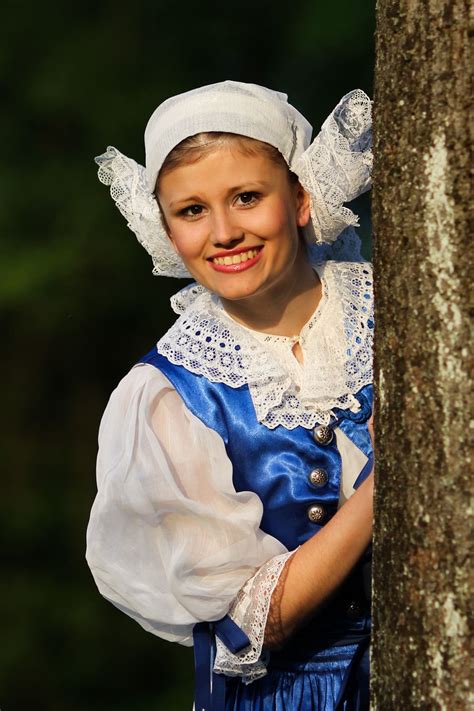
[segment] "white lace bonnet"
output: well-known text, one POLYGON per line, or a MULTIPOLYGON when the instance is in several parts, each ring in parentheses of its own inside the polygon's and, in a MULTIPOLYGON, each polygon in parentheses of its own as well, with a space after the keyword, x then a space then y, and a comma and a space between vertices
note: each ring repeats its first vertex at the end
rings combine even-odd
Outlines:
POLYGON ((287 95, 258 85, 232 81, 226 81, 197 89, 169 98, 154 111, 147 124, 145 134, 146 169, 112 147, 96 158, 99 180, 110 187, 111 196, 137 238, 152 257, 155 275, 189 278, 188 270, 174 250, 164 229, 154 192, 157 176, 166 157, 174 147, 186 138, 201 132, 222 131, 254 138, 276 147, 310 196, 311 206, 311 224, 304 236, 317 243, 333 243, 345 228, 359 224, 357 216, 345 204, 370 188, 370 174, 372 162, 371 141, 371 101, 363 91, 355 90, 345 95, 323 124, 320 132, 310 145, 312 126, 287 100, 287 95))

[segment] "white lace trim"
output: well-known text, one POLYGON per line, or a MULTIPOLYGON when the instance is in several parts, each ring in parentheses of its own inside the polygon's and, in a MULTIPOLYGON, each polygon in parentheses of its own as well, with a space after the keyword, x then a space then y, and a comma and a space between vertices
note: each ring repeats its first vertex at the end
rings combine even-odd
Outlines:
MULTIPOLYGON (((357 216, 343 204, 369 189, 372 160, 371 143, 371 100, 362 90, 354 90, 343 97, 337 106, 324 123, 319 134, 308 148, 291 167, 310 196, 311 210, 311 222, 304 231, 308 242, 331 242, 348 226, 359 224, 357 216)), ((114 147, 109 146, 105 153, 94 159, 99 166, 98 175, 100 181, 109 186, 112 198, 139 241, 152 257, 154 274, 181 278, 190 276, 180 257, 175 253, 164 229, 158 204, 149 188, 144 167, 124 155, 114 147)))
POLYGON ((300 426, 310 429, 319 424, 328 424, 333 414, 333 408, 357 409, 359 404, 354 395, 372 380, 373 306, 371 266, 364 262, 327 262, 314 266, 322 281, 325 300, 308 326, 304 345, 305 363, 296 382, 294 373, 262 339, 261 335, 239 325, 226 314, 218 297, 199 285, 190 285, 173 298, 173 309, 183 311, 182 315, 158 343, 157 350, 170 361, 210 380, 235 388, 248 385, 258 421, 271 429, 281 425, 288 429, 300 426))
POLYGON ((216 657, 213 671, 230 676, 241 676, 243 681, 248 684, 265 675, 267 671, 268 654, 262 650, 265 630, 272 595, 284 566, 287 560, 293 555, 293 551, 273 558, 260 568, 256 575, 245 584, 235 599, 229 611, 229 615, 247 635, 250 641, 250 646, 236 654, 231 653, 225 645, 217 638, 216 645, 216 657))

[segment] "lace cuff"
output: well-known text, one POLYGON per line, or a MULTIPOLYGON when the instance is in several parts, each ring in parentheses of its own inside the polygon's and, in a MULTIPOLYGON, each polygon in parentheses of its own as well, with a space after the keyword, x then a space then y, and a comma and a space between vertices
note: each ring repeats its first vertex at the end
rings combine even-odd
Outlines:
POLYGON ((224 674, 228 676, 241 676, 244 683, 248 684, 263 676, 267 673, 268 653, 262 650, 265 630, 272 595, 287 561, 296 551, 293 551, 274 557, 261 567, 253 577, 249 579, 239 592, 232 605, 228 614, 243 630, 250 639, 250 646, 236 654, 232 654, 220 640, 216 638, 216 657, 214 667, 214 672, 224 674))

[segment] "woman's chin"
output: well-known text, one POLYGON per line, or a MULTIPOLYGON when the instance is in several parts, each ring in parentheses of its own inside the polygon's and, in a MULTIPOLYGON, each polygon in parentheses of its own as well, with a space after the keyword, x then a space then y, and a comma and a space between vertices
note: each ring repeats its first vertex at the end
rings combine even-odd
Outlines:
POLYGON ((250 298, 254 296, 259 292, 259 288, 253 288, 249 286, 244 287, 239 285, 229 286, 230 287, 216 289, 212 289, 222 300, 235 301, 243 300, 250 298))

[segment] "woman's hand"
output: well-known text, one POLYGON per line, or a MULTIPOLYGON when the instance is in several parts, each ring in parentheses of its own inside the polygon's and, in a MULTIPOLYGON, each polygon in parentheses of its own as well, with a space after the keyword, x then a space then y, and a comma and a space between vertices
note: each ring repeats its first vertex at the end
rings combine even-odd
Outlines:
POLYGON ((367 423, 369 433, 371 438, 372 446, 372 447, 375 453, 375 442, 374 421, 374 411, 372 411, 372 414, 367 423))
MULTIPOLYGON (((373 452, 375 458, 375 443, 374 420, 374 412, 373 412, 367 423, 368 429, 371 439, 373 452)), ((374 479, 374 466, 372 466, 372 470, 366 480, 370 480, 370 485, 371 491, 370 496, 373 497, 374 479)))

